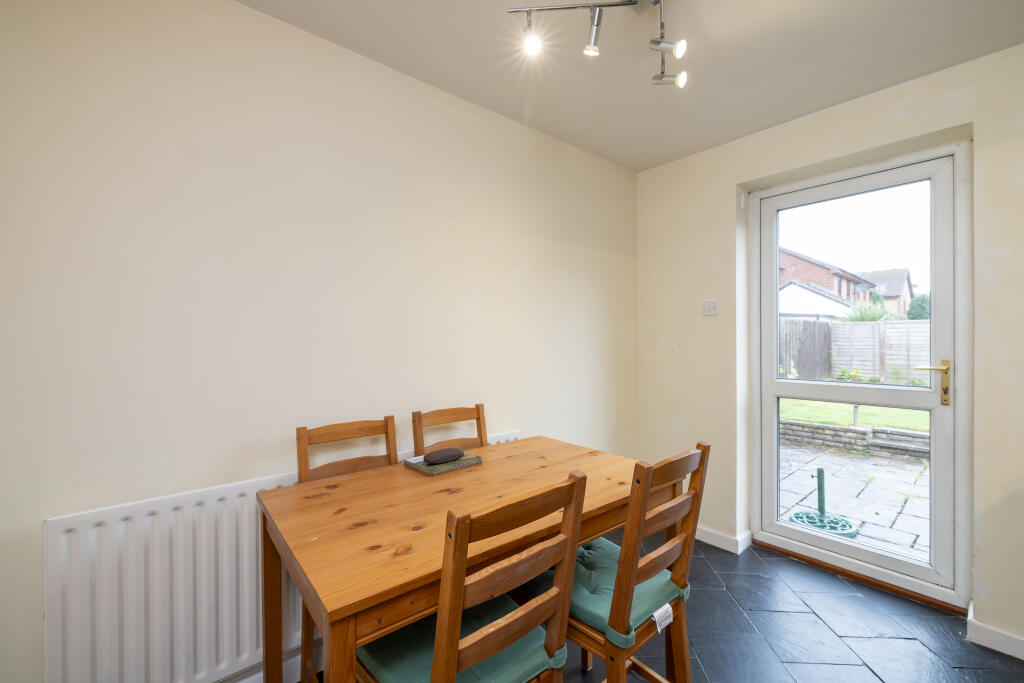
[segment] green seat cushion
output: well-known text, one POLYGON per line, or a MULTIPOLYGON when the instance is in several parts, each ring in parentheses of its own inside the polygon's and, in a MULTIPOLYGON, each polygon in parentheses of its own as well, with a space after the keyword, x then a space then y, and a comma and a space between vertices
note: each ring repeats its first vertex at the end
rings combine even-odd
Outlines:
MULTIPOLYGON (((410 683, 430 681, 437 616, 430 616, 359 648, 357 652, 358 658, 379 683, 410 683)), ((508 647, 485 660, 457 674, 456 683, 520 683, 530 680, 546 670, 563 668, 567 652, 564 646, 549 659, 544 647, 545 631, 538 626, 508 647)), ((518 605, 507 596, 502 596, 463 611, 460 637, 464 637, 517 609, 518 605)))
MULTIPOLYGON (((689 587, 681 589, 672 582, 670 572, 666 570, 658 573, 650 579, 636 586, 630 614, 630 632, 623 634, 611 628, 608 623, 620 550, 619 546, 605 538, 599 538, 580 547, 577 552, 570 612, 571 616, 603 632, 610 642, 620 647, 629 647, 635 644, 635 630, 651 617, 657 609, 679 597, 686 599, 689 593, 689 587)), ((523 586, 529 594, 538 595, 551 587, 554 573, 550 570, 523 586)))

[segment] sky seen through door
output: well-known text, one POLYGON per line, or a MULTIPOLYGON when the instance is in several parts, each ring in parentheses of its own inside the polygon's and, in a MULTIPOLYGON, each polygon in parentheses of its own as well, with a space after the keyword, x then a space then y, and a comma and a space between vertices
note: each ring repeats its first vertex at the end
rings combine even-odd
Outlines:
POLYGON ((930 181, 925 180, 778 211, 778 234, 779 246, 856 273, 901 268, 909 268, 915 295, 930 292, 930 181))

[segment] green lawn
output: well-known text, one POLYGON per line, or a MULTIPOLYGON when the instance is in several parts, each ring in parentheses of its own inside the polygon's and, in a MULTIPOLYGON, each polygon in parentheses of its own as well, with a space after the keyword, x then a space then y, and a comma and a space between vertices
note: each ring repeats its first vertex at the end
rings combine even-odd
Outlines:
MULTIPOLYGON (((854 425, 853 406, 849 404, 820 402, 794 399, 780 399, 780 418, 785 419, 844 426, 854 425)), ((858 419, 859 426, 886 427, 929 432, 929 415, 928 411, 868 406, 860 406, 858 419)))

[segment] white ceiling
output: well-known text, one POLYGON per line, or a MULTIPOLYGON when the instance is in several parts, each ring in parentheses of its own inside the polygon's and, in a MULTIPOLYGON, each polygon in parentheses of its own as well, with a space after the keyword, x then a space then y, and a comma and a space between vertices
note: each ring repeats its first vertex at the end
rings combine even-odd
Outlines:
POLYGON ((678 63, 688 72, 689 82, 683 90, 649 83, 658 66, 658 57, 646 44, 657 33, 658 11, 645 0, 636 8, 612 8, 604 13, 599 58, 583 57, 588 17, 586 10, 535 14, 535 27, 545 40, 544 51, 528 59, 521 50, 524 15, 507 15, 505 9, 523 0, 398 0, 241 0, 248 5, 393 68, 635 170, 643 170, 865 94, 1024 42, 1024 0, 666 0, 667 36, 687 38, 689 50, 680 63, 670 58, 669 71, 678 63))

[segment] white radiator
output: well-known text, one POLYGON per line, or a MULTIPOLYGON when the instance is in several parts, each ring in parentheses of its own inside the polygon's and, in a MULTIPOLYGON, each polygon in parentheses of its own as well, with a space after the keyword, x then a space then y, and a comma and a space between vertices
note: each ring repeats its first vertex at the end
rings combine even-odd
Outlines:
MULTIPOLYGON (((257 491, 295 483, 294 472, 54 518, 44 521, 44 560, 46 683, 211 683, 233 676, 262 662, 260 523, 257 491)), ((284 571, 283 597, 285 649, 296 648, 300 641, 300 597, 284 571)), ((491 444, 519 439, 520 429, 491 435, 491 444)), ((297 673, 297 657, 285 664, 297 673)))
MULTIPOLYGON (((259 507, 256 498, 257 491, 295 483, 294 472, 50 519, 44 522, 44 571, 47 683, 212 683, 262 662, 262 644, 259 507)), ((285 648, 298 646, 300 638, 300 601, 295 587, 284 578, 285 648)))

